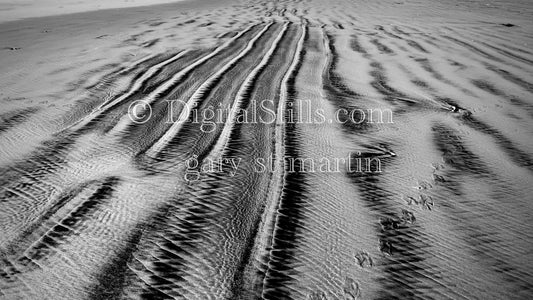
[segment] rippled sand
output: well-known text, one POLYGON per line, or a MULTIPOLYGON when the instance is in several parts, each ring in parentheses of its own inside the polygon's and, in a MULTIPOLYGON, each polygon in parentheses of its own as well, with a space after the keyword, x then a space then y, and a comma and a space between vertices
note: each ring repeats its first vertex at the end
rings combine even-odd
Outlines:
POLYGON ((533 297, 533 78, 533 6, 527 1, 317 1, 194 1, 30 19, 0 24, 0 174, 0 298, 13 299, 403 299, 528 299, 533 297))

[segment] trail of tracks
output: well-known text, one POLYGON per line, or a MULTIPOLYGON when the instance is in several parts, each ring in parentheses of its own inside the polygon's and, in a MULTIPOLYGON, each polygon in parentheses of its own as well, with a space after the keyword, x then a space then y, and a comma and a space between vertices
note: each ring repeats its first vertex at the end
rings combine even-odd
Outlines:
POLYGON ((253 48, 256 41, 269 29, 270 25, 266 25, 247 45, 245 49, 219 70, 200 86, 186 103, 186 104, 176 121, 172 126, 158 142, 153 145, 148 154, 153 156, 164 148, 168 141, 180 131, 181 125, 188 119, 191 112, 213 84, 220 80, 221 76, 232 67, 253 48))

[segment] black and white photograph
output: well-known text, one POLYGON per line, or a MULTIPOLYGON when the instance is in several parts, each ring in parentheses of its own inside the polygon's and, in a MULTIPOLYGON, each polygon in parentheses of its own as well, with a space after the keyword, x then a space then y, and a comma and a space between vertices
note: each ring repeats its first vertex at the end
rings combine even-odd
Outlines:
POLYGON ((533 0, 0 0, 0 300, 45 300, 170 299, 199 300, 295 300, 533 299, 533 0))

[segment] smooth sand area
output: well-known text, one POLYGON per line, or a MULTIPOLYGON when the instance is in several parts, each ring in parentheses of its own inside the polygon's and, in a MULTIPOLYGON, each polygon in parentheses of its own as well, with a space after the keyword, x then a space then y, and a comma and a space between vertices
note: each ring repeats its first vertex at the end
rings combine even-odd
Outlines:
POLYGON ((0 18, 1 22, 6 22, 28 18, 58 15, 75 13, 115 8, 122 8, 151 5, 164 3, 177 2, 181 0, 89 0, 85 1, 73 0, 0 0, 0 18))

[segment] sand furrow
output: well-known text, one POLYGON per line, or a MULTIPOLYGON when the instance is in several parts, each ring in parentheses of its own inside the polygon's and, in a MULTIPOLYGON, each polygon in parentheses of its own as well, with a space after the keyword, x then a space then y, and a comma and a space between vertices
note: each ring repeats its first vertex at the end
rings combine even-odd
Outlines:
POLYGON ((249 74, 239 89, 236 97, 231 108, 230 109, 229 116, 225 123, 221 133, 206 159, 209 160, 214 160, 221 156, 229 141, 229 139, 235 126, 236 118, 239 111, 242 107, 244 102, 248 99, 256 83, 258 74, 267 66, 276 50, 288 27, 288 23, 285 23, 272 45, 261 61, 249 74))
POLYGON ((189 117, 192 110, 210 87, 220 79, 220 77, 232 67, 253 48, 256 41, 268 30, 272 23, 265 26, 253 39, 249 41, 246 48, 242 51, 228 63, 209 78, 202 84, 188 100, 184 108, 174 123, 166 133, 147 151, 147 155, 154 157, 169 143, 172 138, 178 134, 184 123, 189 117))

